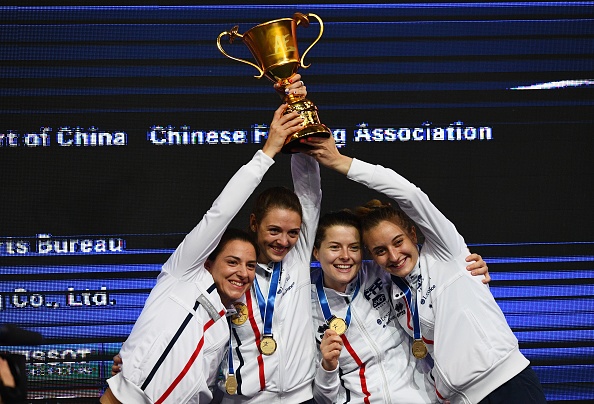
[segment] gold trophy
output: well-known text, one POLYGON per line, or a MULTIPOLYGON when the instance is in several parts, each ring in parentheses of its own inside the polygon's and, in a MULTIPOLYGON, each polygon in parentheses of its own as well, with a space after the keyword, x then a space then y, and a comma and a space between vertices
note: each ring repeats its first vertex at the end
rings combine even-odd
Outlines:
MULTIPOLYGON (((230 31, 224 31, 217 37, 217 46, 221 53, 231 59, 247 64, 256 68, 260 74, 254 77, 259 78, 265 76, 272 81, 284 87, 291 83, 287 80, 296 73, 299 67, 308 68, 303 62, 306 54, 319 40, 323 32, 323 23, 318 15, 311 13, 306 14, 295 13, 292 18, 284 18, 266 22, 258 25, 250 29, 243 34, 238 33, 238 26, 233 27, 230 31), (308 28, 310 17, 316 18, 320 25, 320 31, 317 37, 300 58, 297 46, 296 29, 298 25, 308 28), (238 38, 246 45, 256 60, 258 64, 229 55, 222 47, 220 39, 228 35, 230 45, 238 38)), ((284 114, 297 111, 304 120, 302 130, 288 137, 282 149, 283 153, 293 153, 305 147, 299 143, 299 139, 307 137, 329 137, 333 134, 324 124, 320 123, 317 112, 317 107, 309 100, 300 95, 289 94, 284 98, 288 106, 284 114)))

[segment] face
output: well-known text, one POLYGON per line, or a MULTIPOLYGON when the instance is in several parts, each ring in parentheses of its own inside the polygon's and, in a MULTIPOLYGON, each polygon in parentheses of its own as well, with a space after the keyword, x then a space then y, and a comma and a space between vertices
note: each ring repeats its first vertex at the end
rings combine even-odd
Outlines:
POLYGON ((324 275, 324 280, 325 286, 341 292, 345 292, 347 286, 355 277, 360 269, 362 260, 360 236, 358 231, 355 227, 338 225, 328 228, 322 241, 319 248, 314 249, 314 256, 320 262, 324 275))
POLYGON ((220 297, 223 304, 227 307, 233 302, 239 299, 250 288, 254 278, 257 261, 256 253, 252 244, 241 240, 232 240, 225 245, 214 261, 206 261, 205 267, 212 275, 220 297))
POLYGON ((388 272, 399 277, 405 277, 412 271, 418 260, 418 249, 416 245, 417 239, 414 228, 409 235, 399 226, 389 221, 383 221, 364 234, 364 241, 375 262, 388 272))
POLYGON ((253 214, 250 218, 250 225, 252 230, 256 233, 257 243, 261 251, 258 260, 260 263, 267 264, 270 262, 280 262, 293 247, 296 243, 300 232, 301 220, 301 216, 296 212, 292 210, 280 208, 273 208, 265 215, 260 224, 257 223, 253 214))

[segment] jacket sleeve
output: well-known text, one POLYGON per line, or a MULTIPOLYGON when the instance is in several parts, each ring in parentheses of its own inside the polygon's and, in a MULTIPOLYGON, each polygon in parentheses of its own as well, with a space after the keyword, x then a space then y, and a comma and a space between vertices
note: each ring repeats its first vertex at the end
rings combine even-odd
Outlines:
POLYGON ((459 255, 462 249, 466 249, 466 245, 462 237, 457 231, 453 223, 448 220, 430 201, 427 195, 413 184, 392 170, 379 165, 373 165, 354 158, 347 176, 350 179, 360 183, 383 194, 397 202, 400 207, 419 227, 426 239, 425 245, 429 246, 437 256, 447 260, 459 255))
POLYGON ((195 228, 188 233, 182 242, 161 269, 180 279, 190 277, 196 269, 200 268, 208 256, 214 249, 218 243, 223 233, 237 213, 260 183, 264 175, 275 161, 260 150, 259 150, 249 162, 240 168, 229 181, 210 209, 204 215, 202 219, 195 228))
MULTIPOLYGON (((303 213, 303 217, 300 236, 295 247, 300 260, 306 262, 310 261, 316 231, 320 214, 320 207, 322 195, 321 187, 320 170, 318 163, 313 158, 301 153, 295 153, 291 159, 291 168, 294 187, 295 192, 301 202, 303 213)), ((309 270, 306 275, 309 280, 309 270)))
POLYGON ((320 361, 318 361, 313 388, 313 397, 316 404, 331 404, 336 402, 340 386, 340 380, 338 371, 339 367, 332 371, 326 371, 321 365, 320 361))

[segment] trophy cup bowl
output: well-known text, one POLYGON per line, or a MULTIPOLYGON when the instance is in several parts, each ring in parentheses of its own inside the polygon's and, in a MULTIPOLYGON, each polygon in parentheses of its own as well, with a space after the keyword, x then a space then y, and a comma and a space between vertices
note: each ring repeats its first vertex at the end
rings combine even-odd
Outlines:
MULTIPOLYGON (((289 78, 295 74, 300 67, 309 68, 303 62, 306 55, 309 51, 319 40, 323 32, 323 23, 320 17, 312 13, 305 14, 295 13, 292 18, 285 18, 269 21, 258 25, 250 29, 243 34, 238 33, 238 26, 233 27, 230 31, 224 31, 217 37, 217 47, 222 54, 233 60, 247 64, 257 69, 260 74, 255 76, 259 79, 264 76, 273 82, 278 83, 283 87, 289 84, 289 78), (320 32, 300 58, 297 45, 296 28, 300 25, 307 28, 311 17, 315 18, 320 23, 320 32), (257 63, 231 56, 222 48, 221 41, 224 36, 229 36, 229 43, 233 44, 235 40, 239 39, 247 46, 257 63)), ((328 137, 332 135, 330 129, 320 122, 315 104, 304 97, 294 94, 290 94, 285 97, 286 107, 285 114, 295 111, 304 119, 303 128, 295 134, 288 136, 282 149, 282 153, 292 153, 308 148, 299 142, 300 139, 308 137, 328 137)))

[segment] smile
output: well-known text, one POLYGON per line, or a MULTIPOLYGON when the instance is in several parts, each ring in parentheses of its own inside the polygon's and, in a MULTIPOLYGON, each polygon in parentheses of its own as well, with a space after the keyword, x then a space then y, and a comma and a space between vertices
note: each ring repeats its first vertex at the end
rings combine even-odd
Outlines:
POLYGON ((353 266, 353 264, 334 264, 333 266, 340 272, 348 272, 353 266))
POLYGON ((245 284, 246 283, 231 280, 229 281, 232 285, 243 288, 245 284))
POLYGON ((391 267, 395 267, 397 269, 401 269, 405 264, 407 260, 407 258, 404 258, 394 263, 392 263, 391 267))
POLYGON ((284 253, 287 249, 286 247, 272 246, 270 248, 277 253, 280 254, 284 253))

